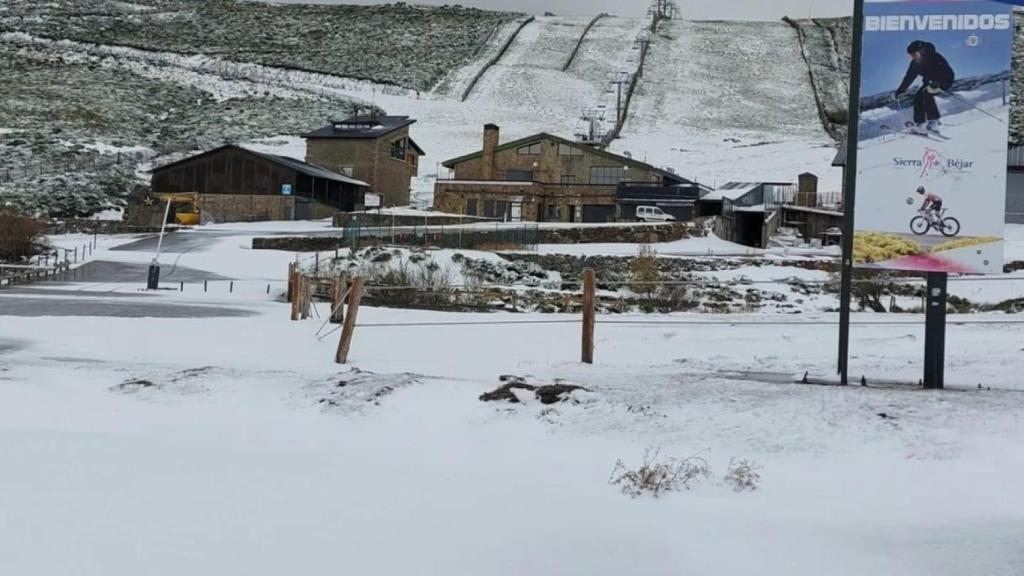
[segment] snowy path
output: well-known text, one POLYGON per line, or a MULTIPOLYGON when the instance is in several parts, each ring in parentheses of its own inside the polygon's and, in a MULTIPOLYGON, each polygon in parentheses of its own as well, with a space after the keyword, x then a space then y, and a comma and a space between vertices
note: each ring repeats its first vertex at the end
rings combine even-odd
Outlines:
POLYGON ((817 108, 795 31, 784 23, 699 22, 672 20, 663 23, 650 48, 645 73, 634 96, 622 139, 612 143, 613 150, 630 150, 635 157, 675 168, 682 175, 712 185, 745 178, 766 181, 794 181, 799 172, 810 171, 821 177, 821 190, 838 190, 842 171, 828 168, 836 148, 820 124, 817 108))

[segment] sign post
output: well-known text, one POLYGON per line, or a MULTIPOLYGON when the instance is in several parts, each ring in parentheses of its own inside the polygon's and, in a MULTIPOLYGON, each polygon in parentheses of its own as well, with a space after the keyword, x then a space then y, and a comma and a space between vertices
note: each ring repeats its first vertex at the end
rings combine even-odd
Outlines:
POLYGON ((1008 2, 988 0, 925 0, 910 2, 856 0, 850 100, 850 130, 847 148, 846 193, 842 269, 839 370, 843 384, 848 383, 849 325, 853 269, 919 271, 927 276, 925 355, 925 387, 944 387, 944 352, 948 274, 994 274, 1002 272, 1009 104, 1006 92, 1013 38, 1013 14, 1008 2))
POLYGON ((842 252, 841 265, 839 358, 838 367, 841 385, 846 386, 848 382, 849 372, 848 368, 850 325, 852 294, 854 236, 855 222, 855 205, 857 185, 857 144, 859 137, 860 102, 860 85, 862 65, 863 28, 864 14, 864 0, 855 0, 854 11, 850 86, 846 170, 844 174, 844 220, 841 241, 842 252))
POLYGON ((924 384, 925 389, 944 389, 945 343, 947 295, 947 274, 943 272, 928 272, 927 279, 925 353, 924 384))

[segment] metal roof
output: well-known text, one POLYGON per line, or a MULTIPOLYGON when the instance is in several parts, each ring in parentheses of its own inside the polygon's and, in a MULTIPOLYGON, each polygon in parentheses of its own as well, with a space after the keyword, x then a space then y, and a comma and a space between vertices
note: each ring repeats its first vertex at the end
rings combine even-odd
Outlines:
POLYGON ((255 155, 286 166, 296 171, 307 175, 313 177, 345 183, 368 188, 371 187, 368 183, 344 175, 325 168, 289 157, 272 154, 257 152, 247 148, 241 147, 240 148, 255 155))
POLYGON ((344 175, 319 166, 302 161, 294 158, 261 152, 233 144, 227 144, 168 164, 152 168, 149 172, 156 172, 162 170, 228 149, 237 149, 272 162, 285 166, 300 173, 313 177, 370 188, 370 184, 344 175))
MULTIPOLYGON (((528 143, 540 140, 548 140, 571 146, 602 157, 620 162, 626 165, 651 171, 670 181, 685 184, 696 184, 695 182, 663 169, 654 166, 647 163, 599 149, 593 146, 553 135, 545 132, 535 134, 496 146, 495 151, 501 151, 521 146, 528 143)), ((443 166, 451 169, 457 164, 483 156, 483 150, 475 152, 441 162, 443 166)))
POLYGON ((362 139, 373 138, 378 138, 417 122, 407 116, 368 115, 350 117, 343 120, 334 121, 324 127, 303 135, 304 138, 362 139))

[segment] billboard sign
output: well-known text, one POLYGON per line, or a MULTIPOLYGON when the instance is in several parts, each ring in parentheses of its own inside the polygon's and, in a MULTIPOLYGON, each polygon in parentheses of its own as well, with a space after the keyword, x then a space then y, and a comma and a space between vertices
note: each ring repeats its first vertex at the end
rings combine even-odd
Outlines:
POLYGON ((370 193, 366 193, 364 198, 365 198, 364 204, 366 208, 377 208, 381 207, 381 196, 378 194, 370 193))
POLYGON ((290 184, 282 184, 281 189, 281 194, 284 195, 292 195, 292 185, 290 184))
POLYGON ((983 0, 884 1, 868 0, 865 4, 855 216, 854 261, 860 267, 956 273, 1002 273, 1009 113, 1010 60, 1013 37, 1012 7, 999 2, 983 0))

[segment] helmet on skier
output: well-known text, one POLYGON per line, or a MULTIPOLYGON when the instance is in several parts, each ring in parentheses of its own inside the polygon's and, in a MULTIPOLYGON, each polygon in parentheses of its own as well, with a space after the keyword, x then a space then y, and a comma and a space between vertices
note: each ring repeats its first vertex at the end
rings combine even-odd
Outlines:
POLYGON ((927 43, 923 41, 919 40, 915 40, 908 45, 907 50, 907 54, 912 54, 924 51, 927 43))
POLYGON ((919 186, 916 190, 917 193, 920 194, 924 194, 926 191, 925 187, 921 186, 919 186))

